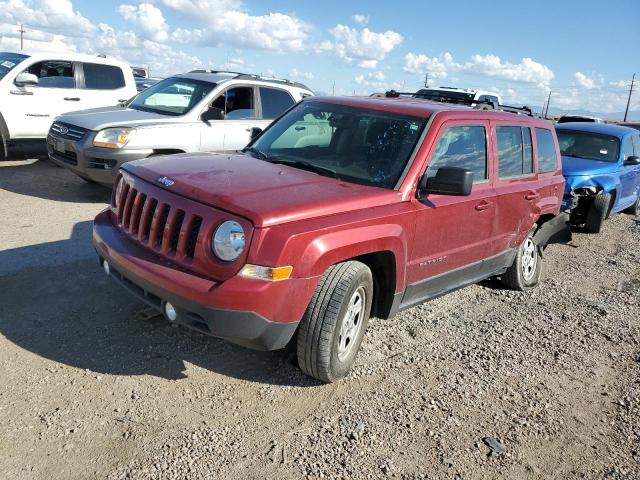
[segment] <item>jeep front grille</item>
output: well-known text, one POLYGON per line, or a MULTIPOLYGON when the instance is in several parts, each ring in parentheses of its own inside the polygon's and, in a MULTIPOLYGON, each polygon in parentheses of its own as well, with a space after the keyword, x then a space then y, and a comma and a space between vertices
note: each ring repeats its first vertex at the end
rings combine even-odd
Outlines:
POLYGON ((166 256, 182 260, 193 259, 196 251, 196 247, 203 219, 200 215, 176 208, 155 198, 151 198, 146 194, 125 183, 117 212, 117 220, 119 225, 123 230, 142 244, 166 256))
POLYGON ((68 124, 61 122, 54 122, 51 127, 50 132, 55 134, 56 136, 75 141, 81 140, 86 134, 89 130, 84 128, 68 124))

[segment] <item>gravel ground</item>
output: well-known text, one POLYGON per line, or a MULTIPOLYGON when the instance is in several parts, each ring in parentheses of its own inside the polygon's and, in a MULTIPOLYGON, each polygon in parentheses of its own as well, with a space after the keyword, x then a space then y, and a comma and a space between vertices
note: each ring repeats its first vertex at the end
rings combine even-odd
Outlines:
POLYGON ((68 479, 355 478, 455 478, 462 479, 537 478, 640 479, 640 221, 623 214, 611 218, 601 235, 575 234, 571 245, 550 247, 545 253, 542 285, 527 294, 502 290, 490 280, 404 312, 390 321, 373 320, 354 371, 345 381, 322 386, 300 373, 285 352, 257 353, 168 324, 107 279, 96 264, 89 237, 92 217, 106 205, 108 191, 85 183, 45 161, 0 162, 0 214, 4 220, 0 240, 0 479, 68 479))

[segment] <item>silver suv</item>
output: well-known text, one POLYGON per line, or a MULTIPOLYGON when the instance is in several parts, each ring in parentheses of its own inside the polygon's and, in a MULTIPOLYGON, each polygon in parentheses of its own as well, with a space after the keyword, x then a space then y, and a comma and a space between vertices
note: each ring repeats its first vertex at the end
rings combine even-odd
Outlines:
POLYGON ((253 136, 298 101, 313 94, 307 86, 298 83, 233 72, 197 70, 165 79, 148 88, 121 106, 75 112, 56 117, 47 137, 47 146, 50 159, 55 163, 69 169, 87 181, 111 185, 123 163, 156 155, 204 151, 233 151, 243 148, 253 136))

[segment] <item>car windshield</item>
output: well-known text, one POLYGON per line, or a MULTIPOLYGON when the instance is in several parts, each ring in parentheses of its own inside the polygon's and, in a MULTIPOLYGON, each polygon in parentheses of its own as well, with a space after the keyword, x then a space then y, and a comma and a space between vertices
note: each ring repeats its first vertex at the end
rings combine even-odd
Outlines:
POLYGON ((216 84, 197 80, 178 78, 168 78, 157 83, 144 90, 133 99, 128 105, 128 107, 138 110, 173 116, 184 115, 203 99, 215 88, 216 84))
POLYGON ((29 56, 21 54, 16 53, 4 52, 0 52, 0 79, 1 79, 18 64, 29 56))
POLYGON ((429 118, 411 116, 313 101, 300 103, 277 121, 246 150, 263 160, 279 163, 356 183, 392 189, 400 178, 429 118))
POLYGON ((619 153, 620 143, 618 138, 613 136, 589 132, 585 132, 565 130, 557 130, 558 141, 562 155, 600 161, 613 162, 617 162, 619 153))

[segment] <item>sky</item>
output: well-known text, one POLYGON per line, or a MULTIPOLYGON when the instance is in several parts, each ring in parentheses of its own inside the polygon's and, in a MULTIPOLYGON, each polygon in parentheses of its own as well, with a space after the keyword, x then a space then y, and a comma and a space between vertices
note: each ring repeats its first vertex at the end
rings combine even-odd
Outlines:
MULTIPOLYGON (((72 51, 117 57, 136 65, 149 66, 152 75, 166 76, 196 68, 224 69, 286 78, 304 83, 318 93, 362 95, 393 89, 411 92, 424 86, 426 73, 429 77, 429 85, 487 89, 500 93, 505 103, 530 105, 538 111, 551 91, 550 111, 561 113, 576 110, 613 114, 625 110, 632 73, 640 73, 640 57, 637 52, 640 41, 640 0, 493 1, 417 2, 306 0, 0 0, 0 50, 19 51, 19 25, 24 24, 25 50, 72 51)), ((640 110, 640 81, 632 100, 631 110, 640 110)))

